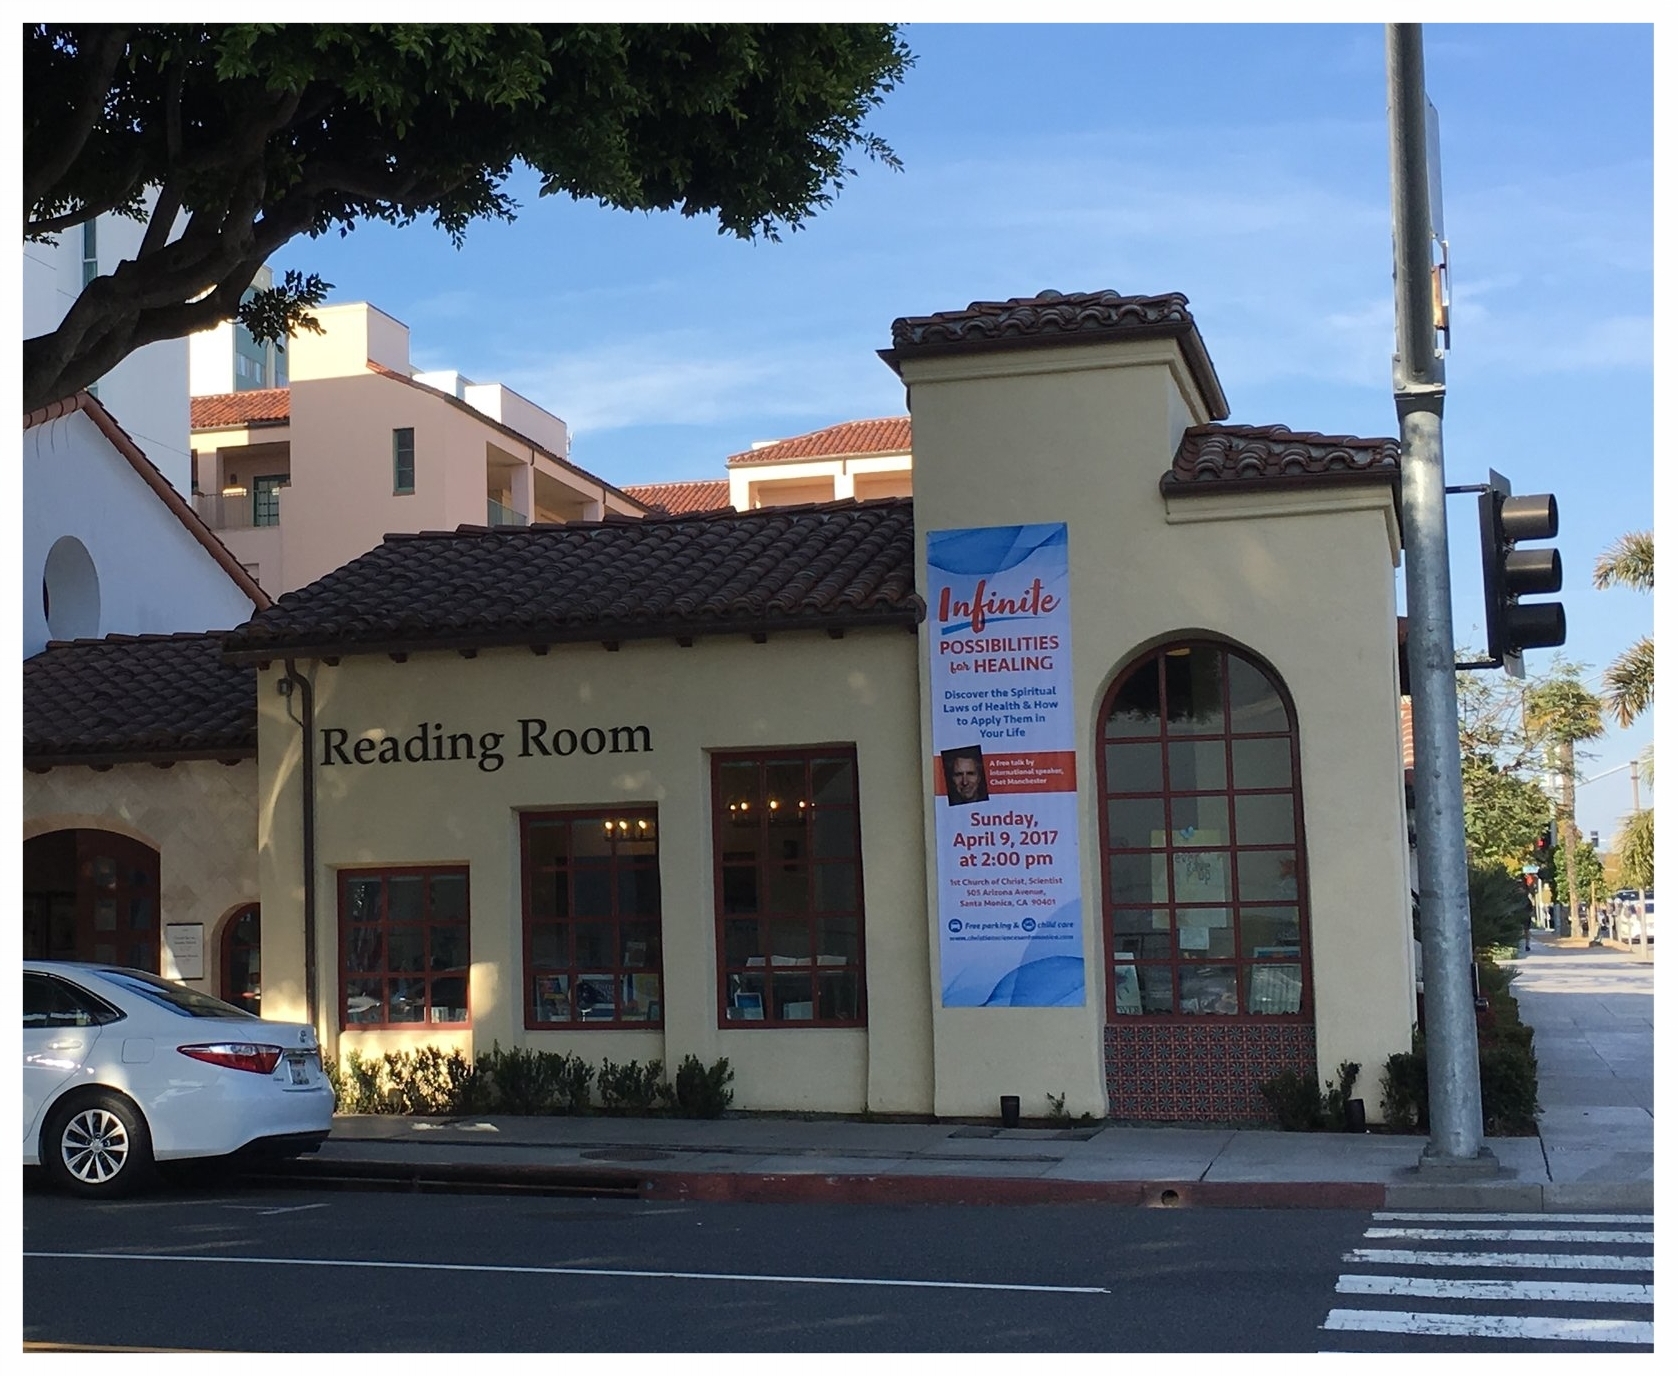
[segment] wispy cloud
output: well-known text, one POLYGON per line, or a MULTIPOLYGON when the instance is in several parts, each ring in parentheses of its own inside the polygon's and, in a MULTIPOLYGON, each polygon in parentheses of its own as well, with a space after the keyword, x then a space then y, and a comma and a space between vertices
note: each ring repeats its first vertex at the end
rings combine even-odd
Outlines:
MULTIPOLYGON (((848 361, 825 344, 770 344, 719 350, 717 335, 695 331, 669 331, 624 342, 553 354, 532 365, 510 371, 503 380, 532 399, 553 398, 553 407, 579 435, 635 426, 715 424, 744 416, 797 418, 826 414, 847 415, 859 397, 884 395, 882 367, 864 350, 848 361)), ((743 436, 742 445, 766 435, 743 436)))

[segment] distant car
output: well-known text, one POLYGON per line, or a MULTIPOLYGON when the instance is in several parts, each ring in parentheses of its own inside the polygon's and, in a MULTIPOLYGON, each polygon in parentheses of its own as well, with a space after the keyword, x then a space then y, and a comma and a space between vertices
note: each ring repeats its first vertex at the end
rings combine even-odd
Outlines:
POLYGON ((316 1151, 329 1134, 335 1099, 322 1067, 315 1030, 306 1024, 265 1020, 183 985, 140 971, 112 965, 25 961, 23 971, 23 1164, 41 1165, 57 1184, 75 1193, 94 1197, 123 1195, 148 1181, 154 1162, 255 1153, 294 1155, 316 1151))

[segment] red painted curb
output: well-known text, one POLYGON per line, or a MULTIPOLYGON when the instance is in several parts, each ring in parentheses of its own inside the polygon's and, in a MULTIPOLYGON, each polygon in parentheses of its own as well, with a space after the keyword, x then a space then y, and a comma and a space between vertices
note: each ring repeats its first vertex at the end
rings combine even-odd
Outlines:
POLYGON ((1002 1177, 723 1174, 670 1172, 646 1177, 639 1192, 642 1199, 666 1201, 778 1203, 1005 1205, 1098 1203, 1138 1207, 1311 1208, 1376 1209, 1385 1204, 1385 1186, 1378 1183, 1093 1181, 1002 1177))

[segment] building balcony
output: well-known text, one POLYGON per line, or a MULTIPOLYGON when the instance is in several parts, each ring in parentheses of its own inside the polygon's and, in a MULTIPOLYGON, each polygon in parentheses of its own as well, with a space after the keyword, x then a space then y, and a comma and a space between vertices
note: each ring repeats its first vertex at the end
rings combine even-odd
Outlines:
POLYGON ((527 526, 531 523, 529 517, 494 499, 487 499, 488 515, 487 526, 527 526))
POLYGON ((253 520, 253 503, 247 492, 230 492, 225 494, 211 493, 194 493, 192 499, 196 514, 213 530, 219 531, 250 528, 258 524, 266 525, 277 524, 277 519, 259 521, 253 520))

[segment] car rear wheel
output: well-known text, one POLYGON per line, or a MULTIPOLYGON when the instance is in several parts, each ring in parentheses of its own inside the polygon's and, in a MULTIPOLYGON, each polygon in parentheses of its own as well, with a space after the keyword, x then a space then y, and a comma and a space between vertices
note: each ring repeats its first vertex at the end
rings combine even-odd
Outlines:
POLYGON ((76 1095, 55 1109, 44 1132, 42 1160, 54 1182, 74 1193, 89 1197, 116 1197, 133 1191, 150 1177, 153 1165, 150 1135, 144 1118, 129 1100, 109 1092, 76 1095))

